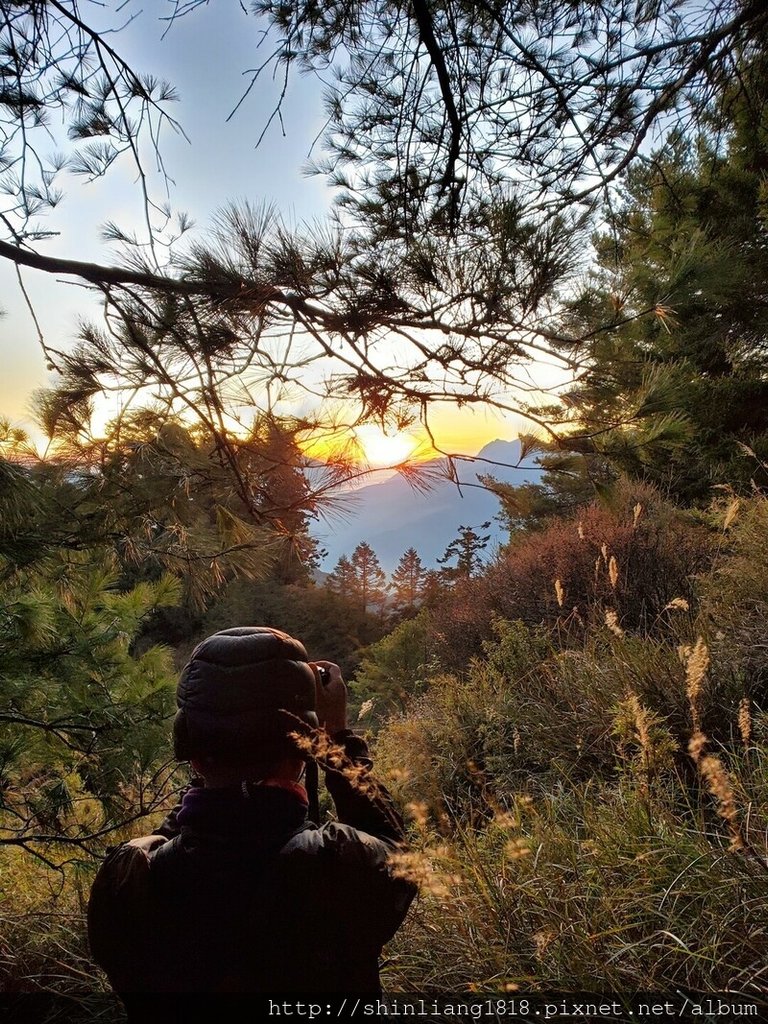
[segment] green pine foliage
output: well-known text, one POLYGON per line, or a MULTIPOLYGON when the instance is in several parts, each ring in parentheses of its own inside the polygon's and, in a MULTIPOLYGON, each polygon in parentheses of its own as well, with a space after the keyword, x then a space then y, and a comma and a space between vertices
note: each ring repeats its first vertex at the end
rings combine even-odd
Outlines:
POLYGON ((392 594, 392 604, 394 612, 402 614, 413 614, 418 606, 422 603, 425 597, 425 587, 427 572, 418 553, 415 548, 411 547, 404 552, 391 576, 390 587, 392 594))
POLYGON ((436 560, 443 566, 441 571, 445 580, 449 582, 469 579, 477 573, 482 565, 483 553, 487 546, 491 535, 478 532, 486 529, 490 526, 490 522, 485 522, 476 529, 467 525, 459 525, 458 530, 458 535, 447 547, 443 555, 436 560))
POLYGON ((542 484, 512 488, 488 479, 500 496, 511 530, 533 526, 606 491, 621 474, 654 483, 681 504, 706 506, 719 486, 727 485, 744 494, 768 482, 768 401, 766 360, 768 263, 765 174, 768 167, 768 100, 765 47, 756 47, 740 56, 739 75, 710 101, 707 117, 696 133, 675 129, 660 148, 629 167, 592 240, 594 258, 579 289, 573 289, 565 303, 561 327, 565 335, 582 336, 577 380, 551 408, 533 407, 533 414, 553 425, 559 437, 536 441, 546 473, 542 484))
POLYGON ((326 588, 336 594, 355 604, 363 614, 383 612, 388 588, 386 575, 382 569, 377 554, 367 542, 362 541, 356 547, 350 556, 342 555, 326 582, 326 588))
POLYGON ((53 864, 72 857, 89 859, 129 822, 158 810, 172 789, 168 725, 174 709, 174 681, 171 651, 156 644, 139 653, 134 645, 144 622, 160 607, 179 601, 179 582, 169 577, 120 592, 116 565, 97 553, 51 554, 45 566, 32 576, 6 573, 0 606, 0 846, 19 846, 53 864))

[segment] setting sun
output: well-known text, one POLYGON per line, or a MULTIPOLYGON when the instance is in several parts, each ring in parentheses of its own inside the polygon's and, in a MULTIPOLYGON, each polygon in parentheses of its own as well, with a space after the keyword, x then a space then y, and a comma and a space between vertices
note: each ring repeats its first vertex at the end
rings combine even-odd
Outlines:
POLYGON ((411 434, 407 433, 386 434, 379 426, 369 424, 356 428, 355 432, 356 440, 366 461, 372 466, 381 467, 398 465, 412 455, 419 444, 418 439, 411 434))

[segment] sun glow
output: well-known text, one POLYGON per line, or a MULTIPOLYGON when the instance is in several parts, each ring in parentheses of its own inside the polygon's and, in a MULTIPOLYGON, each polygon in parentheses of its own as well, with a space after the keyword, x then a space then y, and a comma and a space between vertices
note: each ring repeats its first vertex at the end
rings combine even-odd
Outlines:
POLYGON ((402 432, 387 434, 379 426, 369 424, 355 428, 355 438, 363 456, 370 466, 375 467, 397 466, 415 453, 420 441, 410 433, 402 432))

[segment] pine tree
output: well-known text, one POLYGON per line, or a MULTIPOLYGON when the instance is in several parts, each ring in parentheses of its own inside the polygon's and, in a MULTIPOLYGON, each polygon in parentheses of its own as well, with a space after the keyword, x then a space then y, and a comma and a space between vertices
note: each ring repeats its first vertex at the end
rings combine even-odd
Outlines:
POLYGON ((446 590, 444 573, 440 570, 430 569, 425 572, 422 590, 422 594, 424 606, 428 608, 433 608, 438 606, 444 596, 446 590))
POLYGON ((598 262, 588 287, 571 307, 568 331, 591 335, 585 372, 567 394, 562 409, 549 419, 561 437, 539 457, 547 472, 542 486, 510 489, 495 484, 513 526, 568 510, 613 483, 619 474, 653 482, 685 504, 707 503, 717 485, 727 484, 743 492, 768 484, 768 377, 766 292, 768 288, 768 262, 765 176, 768 169, 768 49, 763 47, 740 66, 738 80, 712 101, 709 130, 694 138, 676 131, 647 160, 627 171, 621 200, 605 211, 605 228, 595 239, 598 262))
POLYGON ((175 673, 170 650, 139 643, 144 622, 162 606, 179 601, 179 583, 169 575, 121 591, 118 561, 107 551, 48 549, 44 560, 21 570, 0 554, 0 709, 0 844, 21 848, 50 865, 97 853, 137 817, 158 812, 178 784, 170 748, 169 717, 173 714, 175 673))
MULTIPOLYGON (((222 213, 208 242, 194 243, 160 266, 152 237, 142 237, 122 266, 102 266, 34 251, 42 232, 38 216, 58 206, 57 174, 65 167, 95 179, 123 155, 133 158, 144 195, 148 235, 157 219, 139 156, 156 143, 173 88, 136 72, 88 21, 75 0, 43 4, 27 1, 2 4, 0 51, 6 53, 0 139, 0 260, 60 276, 74 276, 102 290, 109 330, 87 332, 77 352, 45 348, 50 365, 74 384, 69 398, 86 400, 107 390, 152 395, 196 418, 217 436, 218 452, 229 464, 234 446, 222 426, 262 400, 252 382, 278 382, 290 390, 306 386, 304 368, 318 357, 336 362, 332 389, 356 400, 362 417, 400 423, 436 400, 487 402, 518 411, 529 387, 519 371, 535 351, 565 365, 614 320, 573 333, 557 322, 561 300, 581 264, 596 198, 642 157, 642 144, 659 122, 701 123, 714 92, 726 82, 745 80, 736 64, 764 35, 768 21, 764 3, 708 0, 679 12, 680 0, 637 3, 628 17, 624 0, 479 4, 457 2, 388 5, 375 0, 336 4, 259 2, 256 6, 276 44, 267 66, 336 73, 324 135, 345 224, 331 231, 290 231, 277 217, 241 204, 222 213), (47 122, 55 119, 71 142, 62 156, 52 154, 47 122), (387 343, 398 332, 398 358, 393 364, 387 343)), ((106 3, 99 19, 111 12, 110 40, 124 5, 106 3)), ((131 239, 112 224, 109 238, 131 247, 131 239)))
POLYGON ((415 549, 411 546, 401 557, 398 564, 391 577, 390 586, 393 596, 393 608, 399 612, 413 612, 423 599, 423 592, 426 573, 420 557, 415 549))
POLYGON ((364 611, 374 609, 380 612, 383 608, 386 598, 387 587, 385 574, 374 551, 367 542, 361 542, 355 549, 351 557, 351 565, 354 575, 354 588, 364 611))
POLYGON ((325 586, 334 593, 349 596, 353 595, 356 591, 356 584, 357 584, 355 571, 349 559, 346 555, 342 555, 338 560, 334 568, 325 581, 325 586))
MULTIPOLYGON (((471 527, 460 525, 458 535, 447 547, 442 557, 437 559, 438 563, 446 567, 441 571, 446 579, 454 581, 458 579, 469 579, 477 573, 482 563, 481 554, 485 549, 490 539, 490 534, 482 535, 471 527), (448 564, 455 560, 455 565, 448 564)), ((489 521, 482 524, 479 529, 484 530, 491 526, 489 521)))

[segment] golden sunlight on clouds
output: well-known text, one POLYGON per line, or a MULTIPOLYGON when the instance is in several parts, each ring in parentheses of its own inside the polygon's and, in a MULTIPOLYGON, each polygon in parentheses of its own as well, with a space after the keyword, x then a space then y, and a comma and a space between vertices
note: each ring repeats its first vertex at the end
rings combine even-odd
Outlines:
POLYGON ((435 457, 435 453, 424 431, 417 426, 404 431, 384 430, 377 424, 366 424, 355 427, 346 426, 328 430, 318 429, 307 433, 299 442, 304 454, 309 458, 321 461, 342 460, 352 466, 373 469, 394 467, 404 462, 418 462, 435 457))
POLYGON ((429 426, 438 448, 445 453, 475 455, 487 444, 495 439, 510 440, 517 438, 520 433, 533 433, 531 424, 522 417, 514 415, 502 415, 497 411, 477 407, 460 409, 447 403, 441 403, 434 406, 429 415, 429 426))
POLYGON ((404 462, 417 463, 436 458, 443 454, 475 455, 487 444, 496 439, 513 440, 521 433, 531 433, 531 425, 520 417, 506 416, 486 410, 459 408, 444 402, 429 413, 429 432, 418 422, 400 431, 389 427, 385 432, 378 424, 367 424, 355 427, 342 426, 329 430, 318 429, 307 433, 299 444, 308 458, 322 461, 342 459, 352 466, 358 466, 374 470, 396 467, 404 462))

